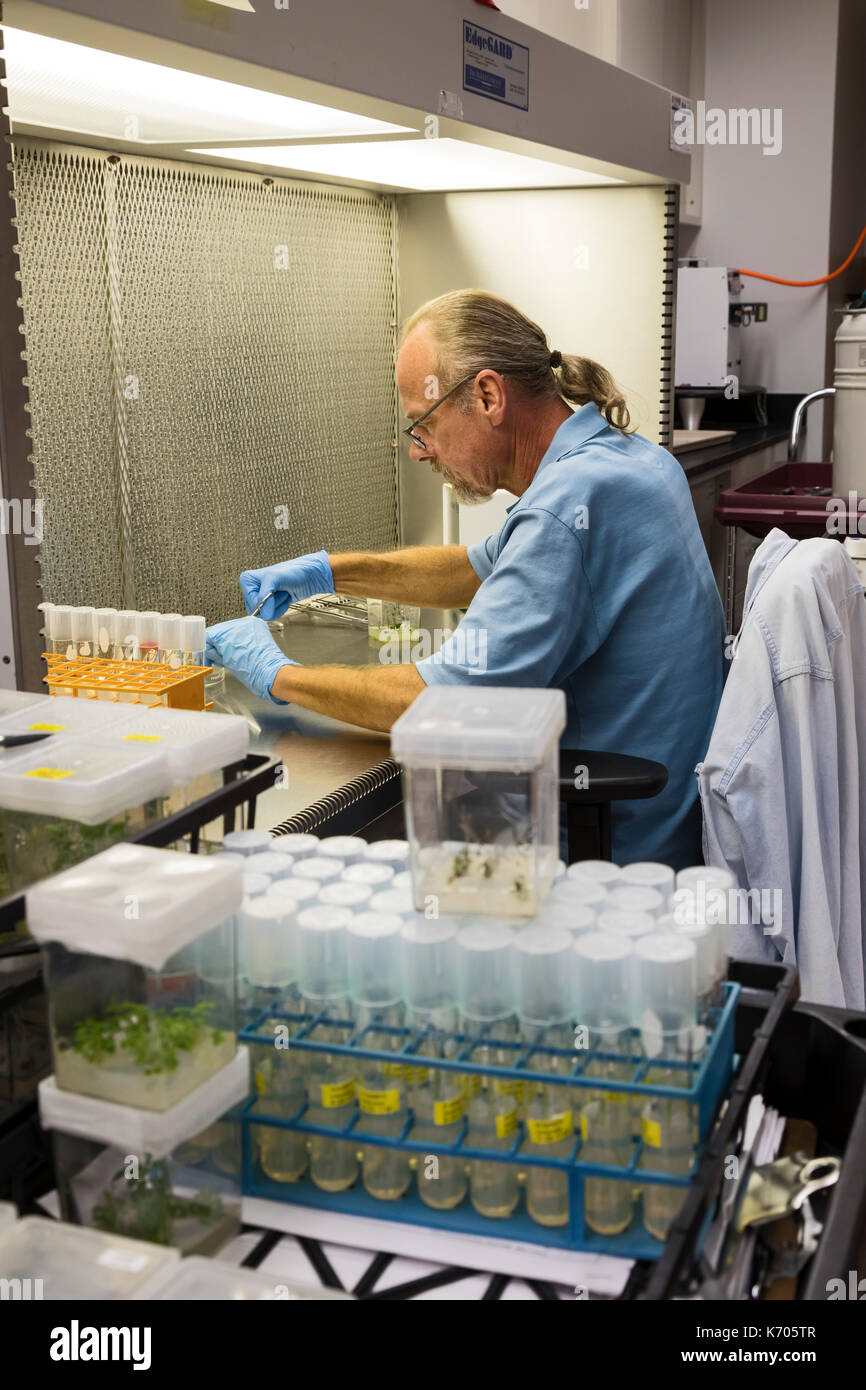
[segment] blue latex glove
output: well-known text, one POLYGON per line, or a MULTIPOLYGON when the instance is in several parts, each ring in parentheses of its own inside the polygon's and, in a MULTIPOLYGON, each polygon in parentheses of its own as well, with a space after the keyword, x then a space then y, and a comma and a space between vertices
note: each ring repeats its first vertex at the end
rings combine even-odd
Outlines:
POLYGON ((281 705, 288 702, 272 697, 270 690, 279 669, 287 664, 298 665, 281 651, 272 637, 266 623, 258 618, 247 617, 242 619, 226 621, 206 628, 206 663, 226 667, 248 688, 262 699, 281 705))
POLYGON ((322 550, 260 569, 243 571, 239 578, 247 611, 251 614, 264 597, 273 591, 274 596, 264 603, 259 616, 267 622, 282 616, 291 604, 318 594, 334 592, 334 580, 326 551, 322 550))

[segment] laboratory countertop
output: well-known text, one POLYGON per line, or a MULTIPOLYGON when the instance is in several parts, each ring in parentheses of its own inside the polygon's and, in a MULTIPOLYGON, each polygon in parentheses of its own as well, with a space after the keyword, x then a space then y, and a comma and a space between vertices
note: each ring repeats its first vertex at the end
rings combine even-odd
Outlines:
MULTIPOLYGON (((281 758, 286 770, 285 782, 257 798, 256 829, 271 829, 390 757, 390 735, 357 727, 291 704, 283 706, 260 700, 227 671, 225 694, 214 702, 217 710, 246 715, 251 727, 250 750, 281 758)), ((378 663, 378 649, 369 643, 366 627, 351 623, 346 618, 297 611, 283 619, 283 631, 271 629, 274 638, 287 656, 305 665, 332 663, 355 666, 378 663)))
POLYGON ((687 477, 693 481, 702 474, 732 462, 748 454, 774 445, 787 439, 789 430, 778 425, 772 425, 738 428, 733 438, 727 441, 683 453, 678 459, 687 477))

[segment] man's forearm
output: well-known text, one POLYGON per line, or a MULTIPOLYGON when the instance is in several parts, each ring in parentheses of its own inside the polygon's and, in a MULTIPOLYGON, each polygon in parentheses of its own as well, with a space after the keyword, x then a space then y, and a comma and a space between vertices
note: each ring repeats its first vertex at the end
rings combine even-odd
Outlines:
POLYGON ((380 554, 373 552, 351 552, 329 555, 335 590, 347 594, 384 599, 432 608, 467 608, 481 583, 468 560, 466 546, 418 546, 380 554))
POLYGON ((426 686, 414 664, 354 667, 337 665, 315 666, 286 665, 279 670, 271 688, 273 696, 343 721, 371 729, 387 731, 426 686))

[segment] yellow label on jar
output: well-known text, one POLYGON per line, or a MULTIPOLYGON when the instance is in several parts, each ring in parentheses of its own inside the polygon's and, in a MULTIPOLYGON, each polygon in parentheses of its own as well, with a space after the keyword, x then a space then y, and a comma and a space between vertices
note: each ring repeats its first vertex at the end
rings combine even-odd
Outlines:
POLYGON ((355 1079, 350 1079, 340 1083, 320 1085, 321 1103, 324 1108, 339 1108, 351 1103, 355 1097, 355 1079))
POLYGON ((133 741, 145 743, 154 743, 162 740, 162 736, 156 735, 134 734, 123 736, 124 741, 133 741))
POLYGON ((642 1117, 642 1136, 644 1143, 653 1148, 661 1148, 661 1126, 659 1122, 642 1117))
POLYGON ((463 1074, 461 1081, 461 1088, 464 1099, 472 1099, 478 1096, 482 1090, 482 1077, 478 1074, 463 1074))
POLYGON ((66 727, 65 724, 59 724, 41 722, 28 725, 29 730, 53 733, 62 731, 66 727))
POLYGON ((462 1095, 449 1100, 434 1102, 434 1124, 438 1126, 450 1125, 456 1123, 462 1118, 463 1110, 463 1102, 462 1095))
POLYGON ((365 1114, 378 1115, 396 1113, 400 1108, 400 1092, 396 1089, 378 1090, 368 1089, 362 1086, 358 1090, 359 1109, 365 1114))
POLYGON ((543 1145, 559 1142, 571 1136, 573 1129, 573 1118, 571 1109, 547 1119, 528 1119, 528 1126, 530 1142, 543 1145))
POLYGON ((606 1091, 602 1093, 602 1098, 607 1102, 621 1105, 625 1105, 629 1103, 630 1098, 626 1093, 606 1091))
POLYGON ((579 1125, 581 1138, 583 1141, 587 1141, 589 1136, 588 1131, 588 1124, 585 1112, 581 1111, 579 1119, 579 1125))
POLYGON ((495 1124, 496 1134, 498 1138, 503 1139, 509 1137, 517 1128, 517 1112, 516 1108, 495 1115, 495 1124))
POLYGON ((494 1081, 493 1087, 495 1095, 513 1096, 518 1103, 522 1103, 524 1094, 524 1085, 521 1081, 509 1079, 500 1079, 494 1081))
POLYGON ((418 1086, 426 1083, 429 1079, 429 1069, 424 1067, 413 1067, 406 1064, 405 1071, 405 1079, 408 1084, 418 1086))
POLYGON ((255 1084, 256 1090, 259 1096, 264 1095, 266 1090, 266 1086, 264 1077, 262 1073, 256 1070, 255 1075, 255 1084))
POLYGON ((45 767, 33 769, 28 771, 23 774, 28 777, 53 780, 58 780, 66 778, 75 774, 73 769, 63 769, 45 767))
POLYGON ((403 1079, 411 1069, 402 1063, 389 1063, 383 1063, 382 1070, 385 1075, 391 1076, 403 1079))

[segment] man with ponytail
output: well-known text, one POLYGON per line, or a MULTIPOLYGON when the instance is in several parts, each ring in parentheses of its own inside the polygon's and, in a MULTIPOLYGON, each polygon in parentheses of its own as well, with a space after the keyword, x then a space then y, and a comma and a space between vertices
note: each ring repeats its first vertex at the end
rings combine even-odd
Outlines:
POLYGON ((479 545, 414 547, 385 554, 319 552, 240 576, 248 613, 268 595, 260 616, 273 619, 299 598, 330 590, 440 608, 467 608, 459 628, 438 653, 415 664, 360 668, 289 665, 262 623, 250 618, 210 630, 209 659, 222 662, 265 697, 296 703, 365 727, 387 729, 427 684, 456 684, 563 688, 569 716, 562 746, 619 752, 656 759, 668 766, 669 782, 656 799, 613 804, 613 854, 618 862, 653 858, 680 868, 698 856, 699 818, 694 768, 706 752, 721 694, 724 638, 723 612, 683 471, 672 455, 634 432, 624 396, 605 366, 551 346, 543 330, 507 301, 478 289, 441 295, 416 311, 403 328, 396 372, 412 460, 430 465, 466 504, 485 500, 501 487, 517 496, 501 529, 479 545))

